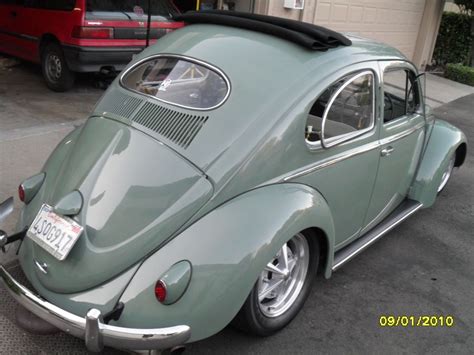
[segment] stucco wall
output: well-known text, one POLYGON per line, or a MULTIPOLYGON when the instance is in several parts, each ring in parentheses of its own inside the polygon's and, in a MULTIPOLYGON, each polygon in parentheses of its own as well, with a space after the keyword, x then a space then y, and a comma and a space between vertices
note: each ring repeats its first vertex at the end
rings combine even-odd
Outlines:
POLYGON ((434 0, 306 0, 304 10, 288 10, 283 7, 283 0, 256 1, 255 11, 262 13, 315 23, 342 32, 348 32, 385 42, 401 50, 408 58, 413 59, 426 1, 434 0))

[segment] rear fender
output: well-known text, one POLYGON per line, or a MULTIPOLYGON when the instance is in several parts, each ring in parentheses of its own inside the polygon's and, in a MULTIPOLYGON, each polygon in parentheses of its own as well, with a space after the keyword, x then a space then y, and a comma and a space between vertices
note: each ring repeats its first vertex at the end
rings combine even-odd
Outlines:
MULTIPOLYGON (((433 205, 437 195, 442 176, 448 165, 451 157, 462 144, 466 144, 467 140, 463 132, 456 127, 442 120, 437 119, 434 123, 429 139, 413 184, 409 193, 409 198, 421 202, 425 208, 433 205)), ((460 157, 456 162, 457 167, 463 162, 460 157)))
POLYGON ((46 173, 46 177, 40 189, 33 199, 29 203, 25 205, 21 211, 19 220, 16 227, 16 231, 19 232, 23 230, 32 222, 39 210, 44 200, 44 193, 47 186, 54 184, 54 180, 62 164, 67 157, 75 143, 83 128, 82 126, 76 128, 66 135, 66 137, 59 143, 51 154, 43 167, 40 171, 42 173, 46 173))
POLYGON ((327 263, 325 267, 326 276, 330 275, 334 251, 334 224, 328 205, 322 196, 312 188, 299 184, 288 183, 268 186, 256 189, 239 196, 217 208, 191 226, 146 260, 133 278, 120 300, 125 304, 124 312, 116 325, 146 328, 185 324, 191 327, 192 331, 191 341, 195 341, 212 335, 224 328, 238 312, 267 262, 274 256, 282 245, 298 232, 315 226, 323 231, 327 240, 327 263), (154 288, 156 282, 174 263, 187 259, 192 265, 192 276, 188 288, 182 297, 174 305, 162 305, 155 299, 154 288))

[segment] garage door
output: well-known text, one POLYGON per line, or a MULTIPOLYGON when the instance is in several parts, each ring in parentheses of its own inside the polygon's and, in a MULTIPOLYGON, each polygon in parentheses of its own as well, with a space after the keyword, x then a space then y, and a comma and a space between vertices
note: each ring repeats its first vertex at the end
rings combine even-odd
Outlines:
POLYGON ((387 43, 401 50, 408 57, 412 60, 423 14, 426 0, 407 0, 403 1, 383 0, 319 0, 306 2, 302 15, 295 11, 284 10, 280 2, 271 1, 268 9, 269 15, 282 16, 310 22, 342 32, 348 32, 387 43))

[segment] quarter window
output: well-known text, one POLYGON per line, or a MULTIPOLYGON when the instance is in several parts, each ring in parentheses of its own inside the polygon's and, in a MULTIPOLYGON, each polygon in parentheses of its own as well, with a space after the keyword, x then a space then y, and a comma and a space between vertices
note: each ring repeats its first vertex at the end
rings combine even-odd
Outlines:
POLYGON ((305 137, 309 143, 315 143, 324 139, 325 143, 334 143, 346 140, 352 137, 360 134, 372 128, 374 119, 374 77, 372 72, 365 71, 360 73, 350 75, 342 78, 324 91, 311 108, 307 120, 305 137))
POLYGON ((410 71, 403 69, 396 69, 394 70, 389 70, 384 73, 384 82, 383 86, 384 92, 384 122, 389 122, 396 119, 415 112, 418 108, 419 104, 418 94, 419 94, 418 86, 414 80, 414 74, 410 71))
POLYGON ((136 66, 124 74, 121 80, 123 86, 134 91, 151 96, 161 101, 188 108, 197 109, 211 109, 217 107, 227 98, 230 89, 228 82, 224 75, 204 65, 183 58, 171 57, 161 57, 148 60, 143 63, 136 66))

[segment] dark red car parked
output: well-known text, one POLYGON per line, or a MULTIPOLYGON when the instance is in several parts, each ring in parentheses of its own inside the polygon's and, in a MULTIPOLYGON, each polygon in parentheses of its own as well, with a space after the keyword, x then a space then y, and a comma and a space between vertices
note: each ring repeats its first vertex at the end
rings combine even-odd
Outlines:
MULTIPOLYGON (((131 59, 133 55, 141 51, 146 45, 148 11, 148 0, 142 0, 0 0, 0 51, 30 61, 41 63, 43 75, 49 88, 55 91, 65 91, 72 87, 76 72, 98 72, 102 70, 121 71, 131 59)), ((171 0, 153 0, 151 10, 152 16, 150 38, 156 40, 170 31, 184 25, 171 19, 179 12, 171 0)))

